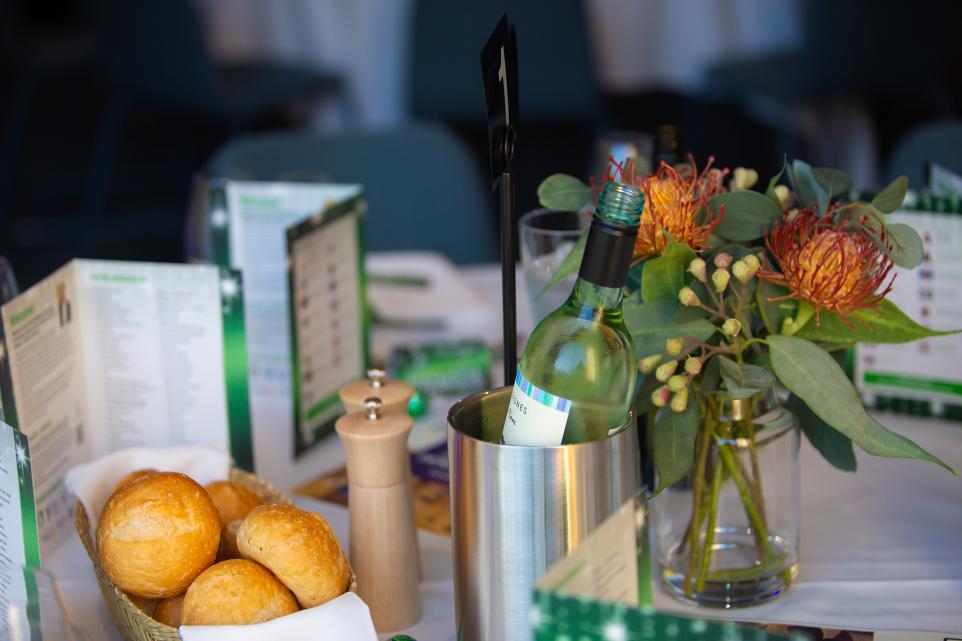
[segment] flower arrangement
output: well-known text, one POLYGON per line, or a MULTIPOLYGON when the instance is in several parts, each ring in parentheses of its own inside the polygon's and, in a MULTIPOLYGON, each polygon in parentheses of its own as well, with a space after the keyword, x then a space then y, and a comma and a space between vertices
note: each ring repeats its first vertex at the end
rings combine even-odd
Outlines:
MULTIPOLYGON (((886 220, 903 202, 909 181, 901 176, 869 202, 847 200, 853 181, 842 172, 794 161, 770 180, 764 192, 752 190, 758 173, 741 168, 731 172, 708 165, 699 170, 694 161, 674 168, 663 163, 653 176, 636 176, 633 167, 612 162, 603 182, 617 180, 638 185, 646 196, 623 308, 643 376, 634 405, 639 414, 647 413, 651 451, 658 480, 655 494, 681 484, 692 497, 685 531, 673 547, 681 560, 678 590, 691 597, 720 573, 712 568, 719 496, 729 484, 741 502, 758 554, 748 567, 725 570, 751 578, 756 570, 774 567, 784 575, 783 588, 789 586, 795 560, 780 557, 769 531, 759 456, 772 438, 758 430, 757 413, 773 401, 792 409, 806 436, 831 465, 850 472, 856 469, 853 443, 872 455, 923 460, 953 469, 909 439, 882 426, 866 409, 837 358, 857 343, 900 343, 943 334, 915 323, 886 298, 895 277, 892 267, 915 268, 922 260, 922 240, 910 226, 886 220)), ((539 186, 539 199, 545 207, 576 210, 590 205, 600 186, 556 173, 539 186)), ((579 265, 584 243, 577 244, 548 287, 558 283, 579 265)))

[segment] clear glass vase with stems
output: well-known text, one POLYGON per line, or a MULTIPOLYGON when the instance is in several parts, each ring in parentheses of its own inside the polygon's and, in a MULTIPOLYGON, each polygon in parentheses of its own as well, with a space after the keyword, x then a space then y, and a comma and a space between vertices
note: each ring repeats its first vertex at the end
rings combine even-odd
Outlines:
POLYGON ((653 497, 651 505, 653 547, 660 577, 668 592, 680 599, 700 605, 729 608, 759 604, 784 594, 796 577, 798 564, 799 498, 799 431, 796 417, 779 402, 773 390, 748 399, 734 399, 724 391, 698 395, 702 420, 695 438, 695 458, 690 475, 653 497))

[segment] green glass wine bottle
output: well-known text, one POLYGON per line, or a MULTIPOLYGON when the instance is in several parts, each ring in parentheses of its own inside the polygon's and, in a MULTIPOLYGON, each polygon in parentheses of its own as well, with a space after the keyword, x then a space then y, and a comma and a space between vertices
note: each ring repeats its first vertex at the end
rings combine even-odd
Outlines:
POLYGON ((621 426, 627 421, 636 381, 637 367, 632 341, 623 319, 621 303, 644 200, 642 192, 634 186, 613 182, 605 184, 590 227, 578 278, 566 302, 543 319, 531 333, 519 365, 502 436, 503 443, 511 445, 550 446, 588 441, 605 437, 611 428, 621 426))

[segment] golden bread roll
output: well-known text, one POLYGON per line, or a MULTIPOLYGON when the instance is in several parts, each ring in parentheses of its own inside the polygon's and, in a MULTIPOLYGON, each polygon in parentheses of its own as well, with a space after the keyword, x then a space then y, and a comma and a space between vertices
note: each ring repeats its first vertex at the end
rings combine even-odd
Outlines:
POLYGON ((177 628, 181 626, 182 611, 184 599, 184 595, 166 598, 158 601, 152 617, 160 623, 172 627, 177 628))
POLYGON ((198 575, 214 562, 219 545, 221 528, 217 511, 205 489, 184 474, 159 472, 122 487, 111 496, 104 509, 97 528, 97 546, 102 566, 113 583, 126 592, 149 598, 162 598, 182 594, 198 575))
POLYGON ((236 520, 241 520, 245 518, 251 509, 263 503, 256 493, 235 482, 229 481, 217 481, 209 484, 205 487, 220 515, 222 527, 236 520))
POLYGON ((133 471, 121 478, 114 488, 114 492, 123 487, 131 483, 151 475, 156 474, 158 470, 151 468, 147 468, 143 469, 140 469, 133 471))
POLYGON ((349 565, 329 524, 320 515, 284 505, 264 505, 253 509, 241 525, 237 533, 237 545, 242 555, 260 563, 273 572, 276 577, 293 592, 302 607, 307 608, 322 604, 344 593, 348 587, 350 575, 349 565))
POLYGON ((242 522, 240 519, 227 524, 222 530, 219 549, 217 557, 218 561, 240 558, 243 558, 237 546, 237 532, 242 522))
POLYGON ((244 559, 233 559, 218 563, 201 573, 187 590, 183 603, 181 625, 243 625, 263 622, 298 611, 298 604, 291 592, 269 571, 257 563, 244 559))
POLYGON ((126 595, 131 602, 149 616, 152 615, 158 603, 156 599, 143 597, 130 593, 126 593, 126 595))

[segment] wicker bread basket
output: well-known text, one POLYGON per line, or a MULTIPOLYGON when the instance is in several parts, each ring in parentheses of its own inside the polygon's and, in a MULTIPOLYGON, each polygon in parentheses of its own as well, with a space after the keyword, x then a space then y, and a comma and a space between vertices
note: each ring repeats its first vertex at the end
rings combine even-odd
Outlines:
MULTIPOLYGON (((75 528, 92 563, 108 612, 124 638, 128 641, 182 641, 178 629, 161 624, 149 616, 130 600, 127 594, 114 585, 106 575, 100 562, 95 543, 91 539, 89 518, 83 505, 79 500, 76 505, 75 528)), ((254 475, 235 468, 230 471, 230 480, 240 484, 256 493, 265 503, 274 504, 293 505, 292 501, 273 486, 254 475)), ((350 575, 349 591, 356 592, 356 578, 352 569, 350 575)))

